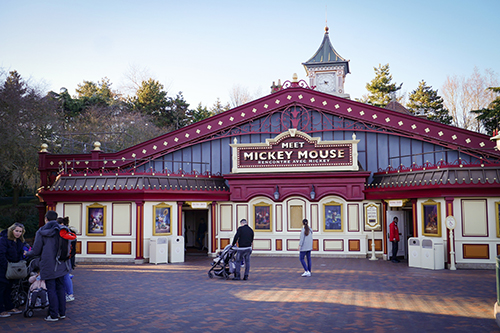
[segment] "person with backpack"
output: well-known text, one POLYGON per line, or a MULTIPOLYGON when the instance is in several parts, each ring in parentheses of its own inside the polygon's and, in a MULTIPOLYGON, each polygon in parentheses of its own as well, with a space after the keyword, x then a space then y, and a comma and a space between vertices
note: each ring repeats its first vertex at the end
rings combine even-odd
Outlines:
MULTIPOLYGON (((76 233, 69 225, 69 217, 58 217, 57 221, 61 225, 67 227, 69 230, 63 227, 60 231, 60 236, 65 240, 69 242, 70 252, 66 255, 65 253, 61 253, 62 258, 59 259, 70 260, 70 272, 64 276, 64 285, 66 296, 66 302, 74 301, 74 295, 73 288, 72 277, 70 273, 73 269, 73 249, 76 245, 76 233)), ((64 244, 60 246, 62 252, 66 252, 66 245, 64 244)))
POLYGON ((61 260, 61 254, 60 246, 64 244, 63 239, 60 235, 60 230, 65 228, 57 222, 58 215, 55 211, 49 210, 45 215, 45 225, 40 228, 36 233, 34 243, 31 251, 27 253, 27 256, 32 257, 40 256, 40 276, 42 280, 45 280, 49 302, 49 313, 45 320, 51 322, 66 318, 66 303, 64 285, 64 276, 69 273, 70 264, 70 260, 61 260))

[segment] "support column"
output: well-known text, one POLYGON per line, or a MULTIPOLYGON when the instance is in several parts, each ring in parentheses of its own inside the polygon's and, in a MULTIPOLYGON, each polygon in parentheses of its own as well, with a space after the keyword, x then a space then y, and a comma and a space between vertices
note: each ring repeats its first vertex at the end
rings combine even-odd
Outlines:
POLYGON ((144 263, 144 201, 136 202, 136 252, 135 263, 140 264, 144 263))
POLYGON ((47 208, 45 203, 44 202, 40 202, 36 207, 38 209, 39 215, 39 227, 42 227, 45 223, 45 213, 47 212, 47 208))
POLYGON ((218 247, 217 245, 216 234, 216 203, 212 200, 211 207, 211 244, 209 249, 210 253, 215 253, 218 247))
POLYGON ((177 235, 179 236, 183 236, 182 219, 182 209, 184 202, 182 201, 178 201, 177 204, 177 235))
POLYGON ((413 228, 413 233, 414 231, 413 237, 418 237, 418 224, 417 205, 417 199, 413 199, 411 200, 412 206, 412 210, 413 228))
POLYGON ((382 233, 383 237, 384 251, 383 253, 389 258, 388 252, 387 231, 388 233, 387 226, 387 204, 385 200, 382 200, 382 233))
MULTIPOLYGON (((450 234, 450 230, 445 226, 446 231, 447 247, 447 254, 446 252, 447 258, 447 262, 449 266, 451 263, 451 258, 450 254, 451 250, 451 243, 450 234)), ((445 212, 446 210, 446 217, 451 215, 452 217, 453 215, 453 206, 454 198, 452 197, 445 197, 446 207, 445 212)))

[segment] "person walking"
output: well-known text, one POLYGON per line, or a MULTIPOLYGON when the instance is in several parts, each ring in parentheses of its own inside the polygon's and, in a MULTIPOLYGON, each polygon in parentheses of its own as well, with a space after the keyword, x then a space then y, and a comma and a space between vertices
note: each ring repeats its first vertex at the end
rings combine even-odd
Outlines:
POLYGON ((49 210, 45 215, 45 225, 36 232, 35 239, 32 249, 27 255, 33 257, 40 256, 40 276, 42 280, 45 280, 49 299, 49 314, 44 320, 51 322, 66 318, 66 304, 64 284, 64 276, 69 273, 70 260, 60 262, 57 258, 59 246, 59 233, 61 226, 57 221, 58 214, 54 211, 49 210))
POLYGON ((65 293, 66 293, 66 302, 70 302, 75 300, 73 289, 73 285, 71 272, 73 269, 73 265, 72 256, 74 251, 73 250, 76 246, 76 230, 69 226, 69 217, 58 217, 57 220, 58 223, 67 227, 71 231, 69 232, 64 229, 60 229, 60 236, 71 241, 70 272, 63 277, 65 293))
POLYGON ((241 280, 240 272, 242 260, 244 261, 245 271, 243 280, 248 280, 248 277, 250 269, 250 258, 252 251, 252 245, 254 237, 254 231, 249 227, 246 219, 242 219, 240 222, 240 226, 237 231, 232 243, 232 247, 238 242, 238 246, 235 265, 235 276, 232 280, 241 280))
POLYGON ((393 217, 393 221, 390 225, 390 230, 389 241, 392 242, 392 255, 391 260, 393 263, 397 263, 400 261, 397 259, 398 245, 400 239, 399 234, 399 230, 397 225, 398 223, 398 217, 393 217))
POLYGON ((0 318, 9 317, 13 314, 17 314, 22 313, 22 310, 15 308, 11 298, 11 294, 12 286, 15 280, 10 280, 6 278, 6 274, 8 262, 18 262, 23 258, 24 237, 25 229, 23 224, 16 222, 7 229, 3 230, 0 234, 0 318))
POLYGON ((199 250, 203 250, 205 247, 204 241, 206 232, 207 230, 207 223, 206 223, 204 218, 201 218, 200 222, 198 226, 196 242, 199 246, 199 250))
POLYGON ((304 274, 303 272, 302 277, 311 277, 311 253, 313 246, 313 238, 312 234, 313 234, 312 230, 309 228, 307 219, 303 219, 302 224, 303 222, 303 227, 301 231, 299 245, 299 249, 300 253, 299 258, 302 265, 304 269, 304 274), (305 259, 305 258, 307 258, 307 265, 305 259))

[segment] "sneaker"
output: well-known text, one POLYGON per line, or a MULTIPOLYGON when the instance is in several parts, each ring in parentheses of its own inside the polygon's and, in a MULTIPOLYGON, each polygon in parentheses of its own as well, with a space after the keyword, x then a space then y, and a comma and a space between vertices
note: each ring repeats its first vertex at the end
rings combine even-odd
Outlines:
POLYGON ((311 277, 311 273, 312 272, 308 271, 308 277, 311 277))
POLYGON ((70 279, 72 279, 74 275, 73 274, 69 274, 70 279))
POLYGON ((66 295, 66 302, 70 302, 75 300, 75 299, 74 295, 66 295))
POLYGON ((300 276, 305 277, 309 276, 309 272, 307 271, 306 271, 300 276))
POLYGON ((5 311, 0 313, 0 318, 10 317, 11 315, 11 313, 5 311))
POLYGON ((10 310, 9 309, 8 313, 13 314, 18 314, 22 313, 22 310, 17 309, 19 308, 14 308, 10 310))
POLYGON ((54 322, 59 320, 59 318, 52 318, 50 315, 45 318, 43 319, 46 321, 50 322, 54 322))
POLYGON ((64 319, 67 317, 64 315, 63 316, 59 315, 59 319, 63 320, 64 319))

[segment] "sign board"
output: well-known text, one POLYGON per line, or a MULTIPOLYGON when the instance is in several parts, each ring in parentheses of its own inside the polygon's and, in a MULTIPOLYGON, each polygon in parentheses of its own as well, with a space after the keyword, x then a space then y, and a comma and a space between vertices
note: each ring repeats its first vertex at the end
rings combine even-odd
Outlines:
POLYGON ((375 203, 370 203, 365 206, 365 225, 366 229, 372 230, 379 229, 380 227, 380 222, 379 205, 373 204, 375 203))
POLYGON ((190 204, 191 208, 196 209, 207 209, 208 205, 207 206, 207 202, 190 202, 190 204))
POLYGON ((312 137, 305 133, 295 129, 291 129, 280 134, 273 139, 266 139, 266 143, 238 144, 236 138, 232 146, 233 167, 232 173, 247 173, 288 172, 335 171, 358 171, 358 160, 357 143, 359 143, 354 133, 352 140, 327 141, 323 141, 318 137, 312 137))

